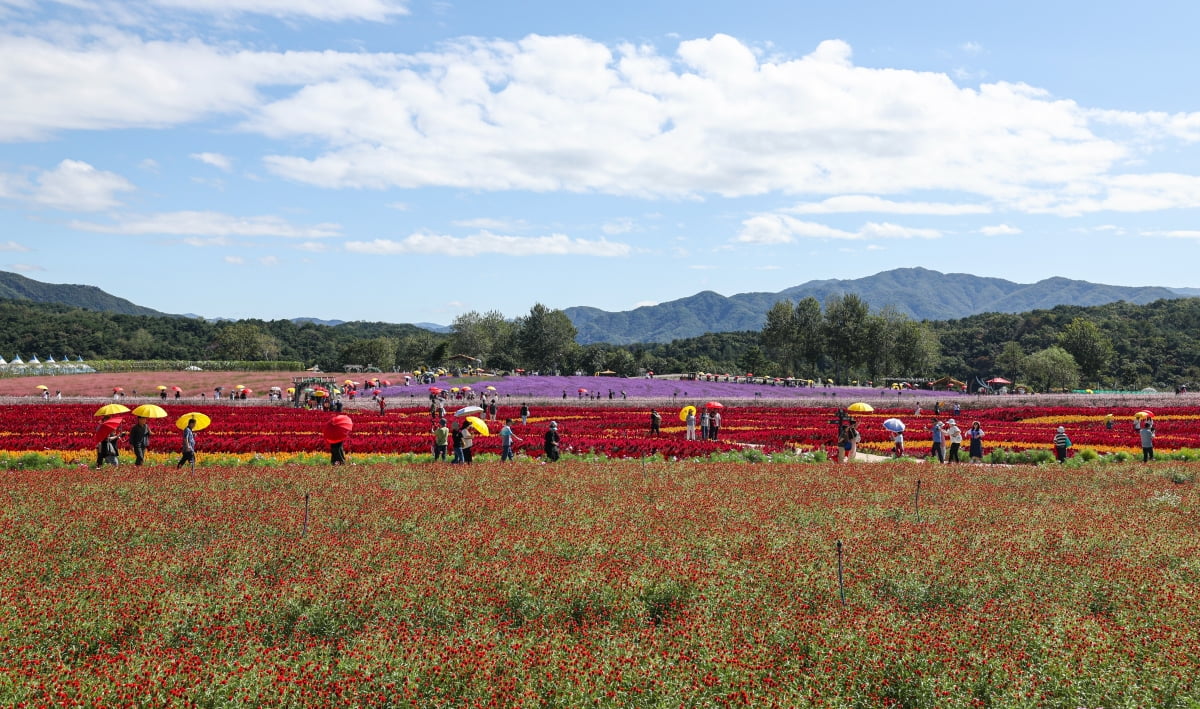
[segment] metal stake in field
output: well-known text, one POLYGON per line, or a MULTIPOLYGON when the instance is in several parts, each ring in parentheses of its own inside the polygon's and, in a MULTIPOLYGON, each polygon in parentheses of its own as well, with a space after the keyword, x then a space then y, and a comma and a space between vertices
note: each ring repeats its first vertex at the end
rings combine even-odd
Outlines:
POLYGON ((839 589, 839 594, 841 605, 845 606, 845 596, 843 572, 843 544, 840 539, 836 541, 837 561, 837 569, 839 589))
POLYGON ((304 497, 304 510, 302 532, 301 537, 304 538, 307 533, 309 517, 310 499, 310 493, 306 493, 304 497))

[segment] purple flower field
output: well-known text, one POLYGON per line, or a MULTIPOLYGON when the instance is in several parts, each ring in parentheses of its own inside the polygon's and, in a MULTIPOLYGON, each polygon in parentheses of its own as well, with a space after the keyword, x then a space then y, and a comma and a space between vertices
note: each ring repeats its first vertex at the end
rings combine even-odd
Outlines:
MULTIPOLYGON (((587 400, 598 391, 602 400, 608 400, 610 390, 613 400, 622 400, 622 391, 628 399, 680 400, 768 400, 775 403, 783 403, 789 400, 809 402, 848 403, 866 401, 874 404, 885 401, 894 407, 897 402, 928 400, 928 407, 937 399, 949 399, 964 396, 960 393, 941 391, 905 390, 901 393, 889 389, 848 386, 787 387, 782 385, 697 381, 655 378, 629 378, 582 376, 508 376, 461 380, 442 377, 435 386, 444 390, 467 383, 476 393, 496 394, 502 401, 516 399, 562 399, 565 391, 567 401, 587 400), (495 391, 485 390, 489 386, 494 387, 495 391)), ((414 383, 410 386, 394 385, 382 389, 382 395, 389 398, 427 399, 429 386, 414 383)))

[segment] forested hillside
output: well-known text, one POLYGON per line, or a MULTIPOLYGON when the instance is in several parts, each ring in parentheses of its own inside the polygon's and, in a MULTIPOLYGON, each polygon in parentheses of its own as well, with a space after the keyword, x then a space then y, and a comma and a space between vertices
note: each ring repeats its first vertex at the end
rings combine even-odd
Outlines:
POLYGON ((452 356, 465 354, 484 367, 505 370, 518 368, 591 372, 610 369, 628 377, 649 371, 732 373, 881 382, 886 378, 928 379, 948 375, 967 382, 998 375, 1028 383, 1036 389, 1169 387, 1200 382, 1200 298, 1182 298, 1137 305, 1122 302, 1090 307, 1066 306, 1017 314, 988 313, 955 320, 918 322, 887 308, 875 313, 866 302, 850 294, 820 304, 813 298, 777 303, 768 314, 765 328, 676 339, 669 343, 625 345, 574 343, 576 332, 563 312, 535 306, 528 315, 509 319, 498 312, 465 314, 456 319, 449 334, 437 334, 412 325, 352 322, 331 326, 283 320, 208 322, 201 319, 123 315, 27 301, 0 301, 0 357, 81 357, 90 359, 189 360, 197 359, 292 360, 338 372, 346 364, 372 365, 387 370, 470 362, 452 356))

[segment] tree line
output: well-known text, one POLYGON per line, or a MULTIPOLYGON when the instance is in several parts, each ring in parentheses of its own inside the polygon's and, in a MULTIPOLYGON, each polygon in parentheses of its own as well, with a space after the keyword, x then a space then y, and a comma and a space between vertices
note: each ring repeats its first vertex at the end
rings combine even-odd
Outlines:
POLYGON ((576 330, 565 313, 536 303, 527 314, 512 319, 497 311, 464 313, 455 319, 447 333, 437 333, 411 325, 352 321, 334 326, 286 320, 207 321, 202 319, 117 314, 18 300, 0 300, 0 356, 82 357, 86 359, 168 360, 211 359, 258 361, 293 360, 337 372, 350 363, 390 371, 471 362, 489 369, 590 373, 609 370, 628 377, 648 372, 706 372, 883 383, 888 378, 922 380, 949 375, 971 384, 998 374, 1039 391, 1074 388, 1115 389, 1173 386, 1200 381, 1200 299, 1161 300, 1147 305, 1064 306, 1018 314, 988 313, 950 321, 915 321, 887 307, 877 311, 855 294, 831 296, 823 305, 813 298, 775 303, 761 330, 717 333, 663 343, 577 345, 576 330))

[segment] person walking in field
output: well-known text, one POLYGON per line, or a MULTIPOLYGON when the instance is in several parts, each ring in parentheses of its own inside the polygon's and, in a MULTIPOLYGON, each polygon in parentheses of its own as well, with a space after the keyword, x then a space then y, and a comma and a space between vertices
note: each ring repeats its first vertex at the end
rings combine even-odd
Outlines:
POLYGON ((523 440, 515 435, 511 429, 512 419, 510 418, 505 420, 504 425, 499 433, 502 444, 501 462, 513 460, 514 456, 513 451, 513 440, 520 442, 523 440))
POLYGON ((892 436, 893 442, 893 456, 896 458, 900 458, 905 455, 903 430, 893 432, 892 436))
POLYGON ((962 430, 958 427, 955 419, 952 418, 947 421, 947 426, 946 433, 950 443, 950 447, 947 458, 947 462, 957 464, 959 461, 959 453, 963 439, 962 430))
POLYGON ((129 443, 135 455, 135 460, 134 465, 139 467, 143 465, 151 434, 146 417, 138 417, 138 422, 130 429, 129 436, 129 443))
POLYGON ((689 409, 686 415, 685 421, 686 427, 686 440, 696 440, 696 418, 694 410, 689 409))
POLYGON ((462 462, 469 465, 473 460, 473 445, 474 433, 470 424, 461 425, 462 455, 462 462))
POLYGON ((557 423, 552 421, 544 436, 544 444, 543 448, 546 458, 551 462, 558 462, 560 455, 559 449, 560 439, 557 423))
POLYGON ((1072 443, 1063 426, 1059 426, 1053 439, 1053 443, 1055 451, 1055 457, 1060 464, 1064 463, 1067 457, 1068 449, 1071 447, 1072 443))
POLYGON ((939 463, 945 463, 945 430, 943 422, 936 419, 931 429, 932 433, 932 439, 930 457, 936 457, 939 463))
POLYGON ((717 440, 721 424, 721 414, 719 410, 716 410, 710 418, 710 440, 717 440))
POLYGON ((700 417, 700 435, 702 440, 710 440, 710 414, 705 410, 700 417))
POLYGON ((1134 430, 1139 433, 1141 446, 1143 454, 1143 462, 1148 462, 1154 460, 1154 450, 1155 424, 1152 418, 1148 417, 1144 419, 1136 419, 1134 423, 1134 430))
POLYGON ((528 418, 530 414, 529 406, 525 403, 522 403, 520 411, 521 424, 523 426, 527 425, 528 418))
POLYGON ((434 461, 440 460, 445 461, 447 453, 447 447, 450 436, 450 431, 446 424, 445 418, 439 420, 438 424, 431 430, 434 437, 433 458, 434 461))
POLYGON ((655 436, 660 436, 661 416, 656 409, 652 409, 650 413, 650 435, 655 436))
POLYGON ((181 449, 181 457, 177 465, 177 469, 182 468, 185 463, 190 465, 190 470, 194 473, 196 460, 195 452, 196 440, 194 430, 196 422, 195 418, 190 418, 182 432, 181 449))

